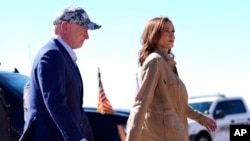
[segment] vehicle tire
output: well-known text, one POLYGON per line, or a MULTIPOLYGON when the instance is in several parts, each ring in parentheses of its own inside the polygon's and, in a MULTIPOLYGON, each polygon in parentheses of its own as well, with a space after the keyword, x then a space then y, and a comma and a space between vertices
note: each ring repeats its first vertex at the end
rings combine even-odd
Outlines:
POLYGON ((204 133, 200 133, 195 137, 195 141, 212 141, 210 135, 208 133, 202 132, 204 133))

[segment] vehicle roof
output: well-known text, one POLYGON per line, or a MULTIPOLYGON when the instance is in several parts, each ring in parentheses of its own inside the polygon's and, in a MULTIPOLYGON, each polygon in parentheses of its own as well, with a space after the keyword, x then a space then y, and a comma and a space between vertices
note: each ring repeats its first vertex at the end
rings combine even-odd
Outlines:
POLYGON ((0 66, 0 73, 19 73, 19 70, 17 68, 9 69, 5 69, 1 68, 1 63, 0 66))
POLYGON ((10 71, 0 70, 0 76, 4 78, 4 77, 8 77, 10 74, 12 77, 16 77, 23 76, 28 78, 28 76, 20 73, 18 72, 10 71))
MULTIPOLYGON (((115 110, 115 113, 113 114, 123 116, 128 116, 130 112, 130 111, 131 110, 127 109, 118 108, 113 110, 115 110)), ((97 109, 94 107, 83 107, 86 112, 89 112, 96 113, 97 109)))
POLYGON ((0 71, 1 74, 8 73, 15 73, 13 71, 1 70, 0 71))
POLYGON ((242 99, 242 97, 238 96, 228 96, 221 94, 217 94, 219 95, 208 95, 200 96, 190 97, 189 99, 189 103, 204 102, 215 101, 229 99, 242 99))
POLYGON ((207 101, 214 101, 219 98, 225 98, 225 96, 220 94, 215 94, 217 95, 202 95, 190 97, 189 98, 190 103, 192 101, 193 102, 198 101, 196 102, 207 101))
POLYGON ((3 74, 15 74, 24 75, 18 72, 6 70, 0 70, 0 74, 2 75, 3 74))

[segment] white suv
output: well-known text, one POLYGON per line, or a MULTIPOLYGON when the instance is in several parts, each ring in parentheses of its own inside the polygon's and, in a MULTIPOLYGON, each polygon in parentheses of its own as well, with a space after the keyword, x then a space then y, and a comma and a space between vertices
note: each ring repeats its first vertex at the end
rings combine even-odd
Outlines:
POLYGON ((241 97, 227 97, 223 95, 219 94, 217 95, 212 95, 196 97, 190 97, 189 100, 189 105, 195 109, 203 113, 212 118, 216 121, 217 125, 217 129, 216 131, 211 133, 209 132, 202 126, 198 123, 190 119, 188 119, 189 129, 190 140, 193 141, 229 141, 230 139, 229 140, 230 135, 229 126, 233 124, 250 124, 250 114, 246 105, 244 101, 241 97))

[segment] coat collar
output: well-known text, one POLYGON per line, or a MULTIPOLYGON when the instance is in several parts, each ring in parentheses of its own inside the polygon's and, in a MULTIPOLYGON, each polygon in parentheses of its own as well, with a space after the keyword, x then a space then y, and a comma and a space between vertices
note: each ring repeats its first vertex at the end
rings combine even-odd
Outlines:
POLYGON ((176 62, 172 56, 171 58, 171 55, 163 49, 158 47, 156 48, 155 48, 154 52, 158 53, 166 62, 172 69, 177 76, 178 76, 178 74, 176 66, 176 62))

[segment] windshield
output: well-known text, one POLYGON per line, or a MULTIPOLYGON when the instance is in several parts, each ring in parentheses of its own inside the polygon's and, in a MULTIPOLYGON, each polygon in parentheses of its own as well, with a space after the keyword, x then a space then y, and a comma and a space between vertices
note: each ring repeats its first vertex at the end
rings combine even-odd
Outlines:
POLYGON ((189 103, 190 106, 195 109, 203 113, 207 113, 209 111, 210 105, 211 107, 212 102, 199 102, 195 103, 189 103))

